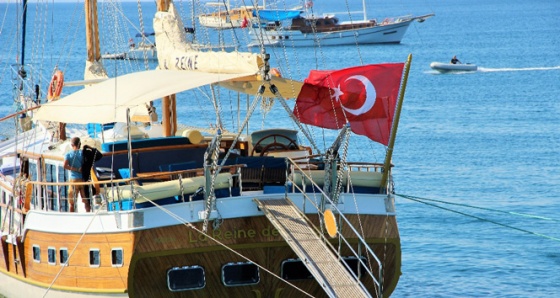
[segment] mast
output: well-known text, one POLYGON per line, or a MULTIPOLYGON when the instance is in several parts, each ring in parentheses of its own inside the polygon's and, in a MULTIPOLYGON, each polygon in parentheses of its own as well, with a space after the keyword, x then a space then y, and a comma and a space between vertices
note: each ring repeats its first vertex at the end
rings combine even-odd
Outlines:
POLYGON ((97 0, 85 0, 85 10, 86 32, 87 61, 92 63, 97 62, 101 59, 99 40, 98 16, 97 13, 97 0))
MULTIPOLYGON (((171 136, 175 135, 177 129, 176 110, 176 98, 175 94, 163 97, 162 102, 162 119, 163 137, 171 136)), ((157 0, 157 11, 169 11, 169 0, 157 0)))
MULTIPOLYGON (((27 0, 23 0, 23 4, 22 23, 22 40, 21 59, 21 70, 20 74, 26 72, 23 70, 25 63, 25 48, 26 32, 26 28, 27 8, 27 0)), ((21 76, 24 77, 24 75, 21 76)))
POLYGON ((367 21, 366 5, 366 0, 362 0, 362 4, 363 14, 364 21, 367 21))
POLYGON ((387 152, 384 163, 383 169, 384 169, 382 178, 381 183, 381 192, 385 191, 384 187, 387 183, 388 177, 390 171, 392 155, 397 132, 400 115, 408 78, 412 57, 411 53, 409 55, 406 64, 403 81, 402 80, 401 88, 399 92, 399 96, 393 121, 393 126, 391 130, 391 135, 389 141, 387 152))

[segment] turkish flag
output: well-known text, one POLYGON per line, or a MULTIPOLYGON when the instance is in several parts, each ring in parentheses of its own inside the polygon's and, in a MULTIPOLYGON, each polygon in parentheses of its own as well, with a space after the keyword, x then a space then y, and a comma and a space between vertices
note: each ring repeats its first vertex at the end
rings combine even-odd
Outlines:
POLYGON ((340 129, 348 122, 353 132, 360 135, 364 135, 381 144, 388 145, 391 128, 401 81, 404 63, 387 63, 385 64, 375 64, 330 71, 324 71, 312 70, 306 80, 298 96, 294 110, 294 115, 303 123, 330 129, 340 129))

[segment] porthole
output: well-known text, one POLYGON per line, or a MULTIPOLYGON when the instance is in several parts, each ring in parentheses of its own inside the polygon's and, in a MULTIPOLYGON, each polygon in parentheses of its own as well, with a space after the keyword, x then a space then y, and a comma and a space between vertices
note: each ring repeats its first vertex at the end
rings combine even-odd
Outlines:
POLYGON ((99 249, 90 249, 89 253, 89 257, 90 267, 99 267, 100 265, 100 253, 99 249))
POLYGON ((173 267, 167 271, 167 279, 168 289, 174 292, 179 291, 194 290, 201 289, 205 287, 205 272, 203 267, 197 265, 193 266, 173 267))
POLYGON ((66 248, 60 248, 59 253, 60 265, 63 266, 68 266, 67 261, 68 263, 68 249, 66 248))
POLYGON ((51 265, 56 265, 56 248, 52 247, 48 247, 48 264, 51 265))
POLYGON ((222 267, 222 281, 225 286, 236 286, 253 285, 259 283, 260 280, 259 269, 255 264, 248 262, 240 262, 238 263, 229 263, 223 266, 222 267))
POLYGON ((117 249, 112 249, 111 253, 112 265, 114 267, 122 267, 123 265, 123 249, 121 248, 115 248, 117 249))
POLYGON ((40 254, 40 247, 37 245, 33 245, 32 249, 33 257, 34 262, 40 263, 41 259, 40 254))
POLYGON ((358 258, 354 256, 350 256, 348 257, 343 257, 343 259, 346 263, 352 272, 359 278, 366 273, 366 269, 364 268, 364 264, 368 264, 366 262, 366 258, 362 256, 361 259, 361 263, 358 258))
POLYGON ((288 281, 313 279, 312 275, 308 269, 302 262, 301 260, 297 259, 289 259, 283 261, 281 265, 281 277, 288 281))

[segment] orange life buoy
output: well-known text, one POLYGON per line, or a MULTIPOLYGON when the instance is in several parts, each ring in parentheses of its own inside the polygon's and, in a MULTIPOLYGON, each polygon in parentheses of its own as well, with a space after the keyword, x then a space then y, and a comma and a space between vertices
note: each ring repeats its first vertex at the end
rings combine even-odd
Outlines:
POLYGON ((270 70, 270 74, 274 76, 279 77, 281 78, 282 76, 280 72, 277 68, 273 68, 270 70))
POLYGON ((60 97, 64 81, 64 76, 62 71, 60 70, 56 70, 49 84, 47 96, 48 101, 49 100, 55 100, 59 98, 60 97))

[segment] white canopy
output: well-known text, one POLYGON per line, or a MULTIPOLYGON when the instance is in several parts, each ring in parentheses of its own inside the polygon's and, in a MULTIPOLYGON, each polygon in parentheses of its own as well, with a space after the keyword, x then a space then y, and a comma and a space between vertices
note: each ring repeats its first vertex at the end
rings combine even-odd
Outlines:
POLYGON ((146 103, 166 96, 202 86, 242 77, 254 75, 254 73, 234 74, 221 74, 192 71, 160 70, 151 70, 149 71, 137 72, 110 79, 86 88, 58 100, 45 104, 34 113, 33 120, 39 120, 81 124, 94 123, 126 122, 126 111, 129 107, 132 113, 138 107, 144 107, 146 103))

